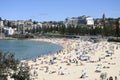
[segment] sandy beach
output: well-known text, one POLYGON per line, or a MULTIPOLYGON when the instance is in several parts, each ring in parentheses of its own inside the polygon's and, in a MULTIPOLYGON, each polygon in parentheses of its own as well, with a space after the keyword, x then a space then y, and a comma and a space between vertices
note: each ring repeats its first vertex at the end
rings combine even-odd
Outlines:
POLYGON ((120 43, 108 42, 104 40, 105 41, 102 41, 95 43, 89 41, 85 41, 81 39, 75 39, 57 38, 45 38, 41 39, 31 39, 35 41, 39 41, 52 42, 52 43, 61 45, 63 48, 63 49, 55 53, 38 57, 38 58, 30 60, 25 60, 21 61, 29 65, 30 69, 30 74, 31 80, 101 80, 100 77, 100 76, 104 78, 104 77, 106 78, 102 80, 109 80, 110 77, 113 77, 113 80, 120 80, 120 43))

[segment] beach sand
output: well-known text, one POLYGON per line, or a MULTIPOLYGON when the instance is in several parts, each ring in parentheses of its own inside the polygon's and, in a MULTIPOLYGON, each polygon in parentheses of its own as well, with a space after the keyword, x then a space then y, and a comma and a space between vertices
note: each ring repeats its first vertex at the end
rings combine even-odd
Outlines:
POLYGON ((42 39, 33 39, 31 40, 37 41, 41 41, 50 42, 61 45, 63 48, 63 49, 55 53, 47 55, 42 56, 35 59, 29 60, 27 60, 21 61, 28 64, 30 68, 30 76, 32 80, 101 80, 100 77, 100 76, 102 73, 106 75, 106 80, 111 76, 112 76, 114 80, 115 80, 115 77, 117 77, 117 80, 120 80, 120 44, 118 43, 114 43, 112 42, 110 43, 106 41, 102 41, 95 43, 87 41, 84 41, 80 39, 75 39, 51 38, 46 38, 42 39), (108 52, 109 54, 106 53, 108 52))

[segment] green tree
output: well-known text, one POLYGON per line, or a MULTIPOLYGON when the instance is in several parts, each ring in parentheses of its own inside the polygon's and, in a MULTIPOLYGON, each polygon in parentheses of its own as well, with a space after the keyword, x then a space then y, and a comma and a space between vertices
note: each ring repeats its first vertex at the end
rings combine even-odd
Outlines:
POLYGON ((12 53, 3 53, 1 50, 0 52, 0 80, 6 80, 7 78, 7 74, 8 76, 11 72, 11 69, 13 71, 17 70, 17 67, 19 63, 19 61, 14 58, 14 54, 12 53))
POLYGON ((65 34, 66 32, 66 28, 64 24, 60 24, 59 26, 59 30, 58 28, 60 34, 65 34))
POLYGON ((79 27, 77 25, 75 29, 75 34, 78 35, 79 33, 79 27))
POLYGON ((20 64, 20 65, 17 71, 13 74, 12 78, 14 78, 14 80, 30 80, 30 75, 29 70, 30 70, 27 64, 20 64))
POLYGON ((41 27, 36 27, 36 31, 35 29, 36 32, 34 33, 40 33, 41 31, 41 27))
POLYGON ((30 80, 29 67, 26 65, 20 64, 20 67, 19 64, 21 62, 18 62, 20 61, 14 58, 14 54, 12 53, 8 53, 10 52, 5 53, 1 51, 0 52, 0 80, 7 80, 8 75, 10 75, 10 77, 14 78, 16 80, 30 80), (10 72, 14 72, 14 74, 12 73, 10 72))
POLYGON ((66 32, 67 30, 67 34, 73 35, 75 32, 75 26, 73 24, 69 24, 67 27, 66 32))
POLYGON ((42 28, 42 33, 46 33, 47 32, 47 28, 48 27, 44 26, 42 28))
POLYGON ((0 21, 2 21, 2 18, 0 16, 0 21))
POLYGON ((117 40, 120 35, 119 24, 118 20, 117 22, 116 20, 116 32, 115 32, 116 34, 117 40))

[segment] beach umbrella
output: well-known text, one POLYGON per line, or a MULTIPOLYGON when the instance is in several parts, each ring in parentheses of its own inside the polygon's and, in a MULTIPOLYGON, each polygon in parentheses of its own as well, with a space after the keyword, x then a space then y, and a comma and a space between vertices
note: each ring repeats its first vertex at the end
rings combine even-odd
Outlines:
POLYGON ((110 51, 106 51, 107 55, 109 56, 113 54, 113 52, 109 50, 110 51))

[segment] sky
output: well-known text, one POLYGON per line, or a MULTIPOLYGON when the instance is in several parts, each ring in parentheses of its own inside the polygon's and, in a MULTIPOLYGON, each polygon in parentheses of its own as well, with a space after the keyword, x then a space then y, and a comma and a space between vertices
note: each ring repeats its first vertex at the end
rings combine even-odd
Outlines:
POLYGON ((0 17, 2 17, 2 19, 13 20, 26 20, 31 19, 35 21, 63 21, 68 17, 76 17, 84 15, 88 16, 92 16, 94 18, 101 18, 104 12, 106 16, 107 17, 116 18, 120 17, 120 0, 0 0, 0 17))

